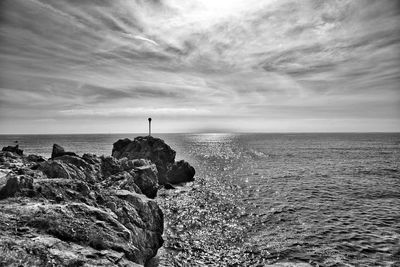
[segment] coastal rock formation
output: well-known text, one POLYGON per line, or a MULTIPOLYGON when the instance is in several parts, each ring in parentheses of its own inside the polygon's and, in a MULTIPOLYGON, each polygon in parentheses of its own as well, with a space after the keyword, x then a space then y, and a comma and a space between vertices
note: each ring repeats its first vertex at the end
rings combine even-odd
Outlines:
POLYGON ((23 150, 19 149, 19 145, 14 145, 16 146, 10 146, 4 147, 3 146, 2 151, 7 152, 7 151, 10 152, 14 153, 21 156, 23 155, 23 150))
POLYGON ((112 151, 112 156, 118 159, 124 158, 125 157, 129 159, 138 159, 143 158, 151 160, 157 167, 159 184, 165 184, 167 180, 166 177, 167 171, 174 162, 176 152, 168 145, 164 141, 160 139, 149 136, 143 137, 138 137, 133 140, 127 139, 121 139, 114 143, 112 151))
POLYGON ((66 152, 64 148, 61 146, 57 144, 54 144, 53 146, 51 158, 53 159, 57 157, 64 156, 64 155, 77 156, 74 152, 66 152))
POLYGON ((194 180, 195 170, 190 164, 183 160, 177 162, 175 162, 168 171, 167 174, 167 178, 168 182, 174 184, 186 182, 194 180))
POLYGON ((86 154, 81 157, 74 154, 65 154, 55 153, 53 159, 42 161, 40 157, 28 156, 21 156, 13 152, 0 152, 0 169, 4 171, 0 179, 0 266, 143 266, 154 256, 162 245, 163 221, 163 213, 155 201, 151 199, 155 197, 158 189, 157 166, 147 159, 117 159, 109 157, 86 154))
POLYGON ((193 181, 195 172, 194 168, 188 163, 183 161, 175 162, 175 158, 176 152, 161 139, 150 136, 141 136, 143 137, 138 137, 133 140, 127 139, 121 139, 113 144, 112 156, 118 159, 126 158, 129 159, 138 159, 143 158, 148 159, 155 164, 158 172, 158 183, 163 185, 171 183, 173 184, 178 183, 193 181))

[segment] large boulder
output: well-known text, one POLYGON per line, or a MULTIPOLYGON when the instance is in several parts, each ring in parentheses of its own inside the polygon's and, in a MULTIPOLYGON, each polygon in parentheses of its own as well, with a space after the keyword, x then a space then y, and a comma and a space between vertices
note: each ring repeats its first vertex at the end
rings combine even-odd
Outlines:
POLYGON ((18 144, 14 146, 10 146, 4 147, 3 146, 2 151, 7 152, 11 152, 16 154, 20 156, 24 155, 23 154, 23 150, 19 149, 19 145, 18 144))
POLYGON ((150 165, 139 166, 134 169, 134 173, 133 178, 134 178, 134 182, 148 198, 155 198, 157 194, 158 189, 158 185, 157 170, 155 165, 153 164, 148 164, 150 165))
POLYGON ((145 159, 141 159, 129 160, 126 158, 122 158, 121 160, 117 160, 120 172, 111 175, 102 183, 109 187, 117 187, 121 189, 126 189, 134 192, 141 193, 145 195, 150 198, 155 198, 157 194, 158 188, 157 167, 150 161, 145 159))
POLYGON ((25 190, 32 190, 33 188, 33 178, 29 176, 21 175, 17 175, 13 173, 9 173, 5 178, 6 178, 6 182, 4 186, 0 189, 0 200, 6 198, 15 196, 18 192, 21 192, 25 190))
POLYGON ((167 174, 167 181, 172 184, 176 184, 185 182, 189 182, 194 180, 195 170, 190 164, 183 160, 180 161, 176 162, 175 162, 168 171, 167 174))
POLYGON ((57 144, 53 144, 53 146, 51 158, 53 159, 57 157, 66 156, 64 155, 74 156, 78 156, 73 152, 69 152, 65 151, 65 149, 61 146, 57 144))
POLYGON ((77 179, 85 181, 90 183, 94 183, 97 181, 102 179, 101 173, 99 171, 100 167, 92 164, 90 164, 83 159, 77 156, 64 155, 56 158, 57 159, 50 160, 40 163, 38 169, 42 171, 47 177, 52 178, 56 178, 77 179))
POLYGON ((127 139, 122 139, 113 144, 112 156, 118 159, 126 157, 128 159, 149 159, 156 165, 158 173, 158 180, 161 185, 167 183, 167 174, 168 170, 174 163, 176 152, 168 145, 161 139, 150 136, 140 136, 142 137, 137 137, 133 140, 127 139))

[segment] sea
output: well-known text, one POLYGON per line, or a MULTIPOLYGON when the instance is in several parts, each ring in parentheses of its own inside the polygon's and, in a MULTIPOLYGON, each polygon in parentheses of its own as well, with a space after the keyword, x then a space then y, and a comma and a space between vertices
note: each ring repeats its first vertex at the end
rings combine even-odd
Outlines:
MULTIPOLYGON (((256 214, 257 220, 252 219, 246 242, 250 242, 261 251, 271 255, 278 255, 282 261, 297 261, 312 262, 314 266, 400 266, 400 133, 214 133, 205 134, 153 134, 163 139, 177 152, 177 159, 185 159, 195 167, 197 176, 206 179, 217 179, 222 183, 235 184, 240 191, 240 199, 236 204, 243 206, 250 214, 256 214)), ((0 146, 13 145, 17 142, 25 154, 37 154, 49 158, 54 142, 77 154, 90 153, 101 155, 111 155, 112 144, 120 138, 135 138, 136 134, 80 134, 78 135, 0 135, 0 146)))

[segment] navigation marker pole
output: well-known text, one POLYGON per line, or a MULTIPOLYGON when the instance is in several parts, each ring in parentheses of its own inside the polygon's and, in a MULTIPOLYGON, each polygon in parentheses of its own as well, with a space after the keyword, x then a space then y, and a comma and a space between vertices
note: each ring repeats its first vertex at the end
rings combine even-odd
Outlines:
POLYGON ((149 124, 149 136, 151 136, 151 123, 152 119, 150 118, 148 118, 149 124))

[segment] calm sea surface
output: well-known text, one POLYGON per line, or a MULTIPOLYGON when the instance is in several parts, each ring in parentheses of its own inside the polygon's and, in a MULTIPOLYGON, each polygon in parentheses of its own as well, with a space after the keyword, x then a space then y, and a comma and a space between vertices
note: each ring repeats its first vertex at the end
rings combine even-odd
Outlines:
MULTIPOLYGON (((210 179, 218 179, 242 189, 243 197, 237 205, 244 205, 248 212, 256 215, 257 220, 252 222, 247 241, 257 246, 264 255, 271 255, 289 261, 301 261, 317 263, 321 266, 400 266, 400 134, 396 133, 386 134, 176 134, 154 135, 165 140, 177 153, 177 158, 189 161, 196 169, 197 175, 210 179)), ((57 143, 69 150, 79 154, 88 153, 110 155, 113 142, 120 138, 135 138, 133 134, 111 135, 0 135, 0 146, 11 145, 17 140, 26 154, 39 154, 49 158, 53 142, 57 143)))

